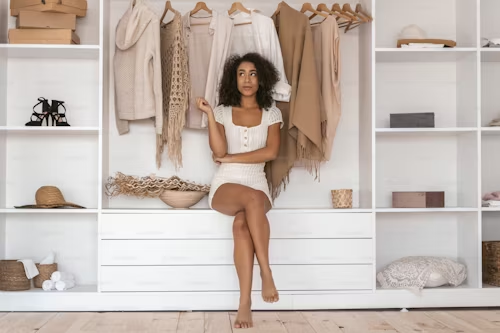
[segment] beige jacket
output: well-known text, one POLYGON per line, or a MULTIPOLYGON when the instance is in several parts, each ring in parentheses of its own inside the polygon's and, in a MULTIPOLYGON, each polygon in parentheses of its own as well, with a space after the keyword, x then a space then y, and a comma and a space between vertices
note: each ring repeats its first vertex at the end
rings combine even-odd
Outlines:
POLYGON ((155 131, 157 135, 161 135, 163 122, 162 115, 163 110, 162 97, 162 75, 160 49, 160 25, 159 18, 141 0, 131 1, 129 7, 119 22, 116 29, 116 43, 114 61, 115 108, 117 129, 120 135, 129 132, 129 121, 133 120, 155 118, 155 131))

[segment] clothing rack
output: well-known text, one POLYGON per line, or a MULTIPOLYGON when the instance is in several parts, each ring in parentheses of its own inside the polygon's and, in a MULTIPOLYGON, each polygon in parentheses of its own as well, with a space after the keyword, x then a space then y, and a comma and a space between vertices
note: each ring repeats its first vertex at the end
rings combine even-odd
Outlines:
MULTIPOLYGON (((319 4, 315 9, 311 3, 304 3, 300 11, 306 15, 307 11, 313 14, 308 16, 310 20, 317 16, 321 16, 324 20, 330 15, 335 17, 338 24, 339 28, 345 28, 345 33, 358 27, 362 24, 372 22, 373 18, 363 8, 361 4, 357 4, 354 10, 352 8, 350 4, 345 4, 341 7, 339 3, 334 3, 330 9, 325 3, 319 4)), ((228 10, 228 14, 230 15, 238 11, 248 13, 251 11, 240 2, 234 2, 228 10)), ((212 11, 205 2, 197 2, 194 8, 190 12, 192 16, 202 10, 211 15, 212 11)), ((174 11, 170 1, 167 1, 162 18, 163 19, 168 10, 174 11)), ((282 2, 280 2, 272 17, 278 14, 280 10, 282 2)), ((207 25, 210 23, 197 23, 192 25, 207 25)), ((246 23, 241 23, 237 25, 251 24, 251 22, 246 23)), ((323 21, 318 21, 311 24, 318 24, 323 21)))

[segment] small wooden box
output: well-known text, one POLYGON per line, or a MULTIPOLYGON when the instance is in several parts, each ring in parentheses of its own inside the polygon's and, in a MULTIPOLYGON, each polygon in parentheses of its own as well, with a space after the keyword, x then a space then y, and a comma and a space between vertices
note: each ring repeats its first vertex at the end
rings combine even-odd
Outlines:
POLYGON ((10 4, 11 16, 18 16, 21 10, 35 11, 42 12, 51 12, 58 13, 73 14, 78 17, 82 17, 86 16, 87 8, 87 0, 10 0, 10 4))
POLYGON ((435 127, 434 113, 401 113, 397 114, 390 114, 390 128, 431 128, 435 127))
POLYGON ((17 18, 16 27, 21 29, 36 28, 67 29, 76 30, 76 14, 68 14, 45 12, 41 12, 21 10, 17 18))
POLYGON ((392 207, 395 208, 443 208, 445 205, 445 192, 441 191, 435 191, 431 192, 392 192, 392 207))
POLYGON ((75 32, 70 29, 9 29, 9 43, 12 44, 80 44, 80 38, 75 32))

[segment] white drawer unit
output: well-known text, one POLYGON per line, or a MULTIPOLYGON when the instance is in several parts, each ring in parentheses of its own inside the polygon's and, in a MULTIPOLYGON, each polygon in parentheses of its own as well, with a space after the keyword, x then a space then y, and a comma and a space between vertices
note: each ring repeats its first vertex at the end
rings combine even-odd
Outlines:
MULTIPOLYGON (((195 213, 147 214, 102 214, 100 239, 232 239, 232 226, 233 218, 213 212, 202 214, 195 213)), ((282 212, 278 210, 268 213, 271 230, 271 238, 278 239, 303 238, 373 238, 373 233, 372 213, 339 213, 319 212, 315 213, 293 212, 282 212)))
MULTIPOLYGON (((233 240, 102 240, 101 245, 101 265, 202 265, 208 263, 212 265, 233 265, 233 240)), ((270 244, 270 263, 281 265, 331 264, 373 264, 373 241, 369 239, 271 239, 270 244)))
MULTIPOLYGON (((212 266, 101 266, 100 287, 103 292, 196 292, 219 291, 239 291, 237 275, 234 267, 230 265, 220 266, 216 265, 212 266)), ((273 274, 278 291, 324 291, 347 290, 368 290, 372 288, 373 280, 373 265, 272 265, 273 274)), ((253 290, 261 290, 260 269, 256 266, 254 270, 253 290)))

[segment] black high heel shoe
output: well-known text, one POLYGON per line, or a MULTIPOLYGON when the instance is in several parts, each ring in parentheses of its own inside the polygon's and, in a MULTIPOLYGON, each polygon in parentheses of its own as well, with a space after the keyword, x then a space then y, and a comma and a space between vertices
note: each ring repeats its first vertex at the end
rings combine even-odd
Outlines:
POLYGON ((50 111, 50 115, 52 119, 52 126, 70 126, 65 115, 66 111, 66 109, 64 105, 64 101, 54 100, 52 100, 51 110, 50 111), (62 106, 64 109, 64 113, 59 113, 59 106, 62 106))
POLYGON ((44 120, 46 121, 46 125, 48 126, 49 115, 51 111, 51 107, 47 99, 41 97, 37 99, 39 101, 33 108, 33 112, 31 118, 31 120, 24 125, 27 126, 41 126, 44 120), (40 104, 42 104, 42 111, 43 112, 39 113, 35 111, 35 107, 39 105, 40 104), (36 117, 35 121, 32 117, 36 117))

